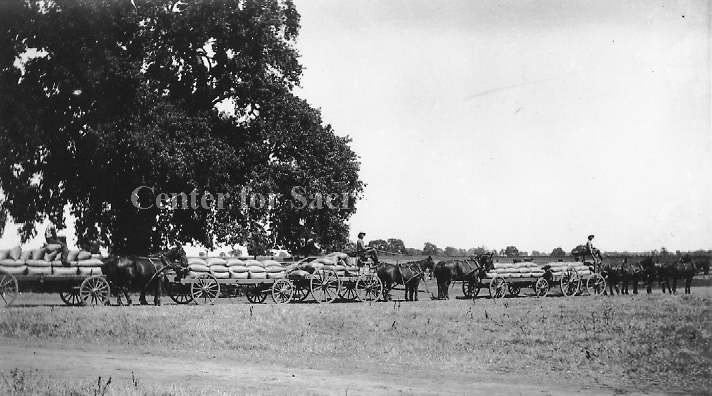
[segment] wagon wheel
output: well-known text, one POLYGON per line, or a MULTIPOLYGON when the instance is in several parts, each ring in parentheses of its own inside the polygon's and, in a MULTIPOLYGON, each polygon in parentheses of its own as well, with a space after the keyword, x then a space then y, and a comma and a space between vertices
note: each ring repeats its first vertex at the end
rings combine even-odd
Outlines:
POLYGON ((513 296, 518 296, 521 290, 521 288, 519 285, 511 283, 508 284, 509 293, 513 296))
POLYGON ((541 297, 545 296, 548 292, 550 287, 549 283, 546 279, 542 278, 539 278, 534 285, 534 292, 537 297, 541 297))
POLYGON ((186 284, 171 282, 167 282, 167 293, 174 302, 178 304, 187 304, 193 301, 193 297, 191 292, 191 288, 186 284))
POLYGON ((108 305, 109 303, 110 289, 108 281, 102 276, 91 276, 83 281, 80 286, 79 289, 81 304, 86 305, 108 305))
POLYGON ((317 302, 322 303, 331 303, 338 297, 340 288, 340 281, 336 273, 333 269, 332 269, 315 272, 312 276, 310 282, 310 287, 311 293, 317 302))
POLYGON ((295 286, 290 280, 286 279, 278 279, 272 286, 271 290, 271 294, 273 299, 275 303, 280 304, 287 303, 291 301, 295 292, 295 286))
POLYGON ((246 288, 245 295, 247 297, 248 301, 254 304, 260 304, 264 302, 267 298, 267 294, 264 289, 256 285, 252 286, 249 286, 246 288))
POLYGON ((82 301, 80 296, 80 292, 78 287, 71 287, 71 288, 59 292, 59 296, 64 303, 69 306, 78 306, 82 304, 82 301))
POLYGON ((295 289, 292 301, 301 302, 305 300, 309 295, 310 294, 310 290, 306 285, 300 284, 303 282, 300 282, 295 285, 295 289))
POLYGON ((215 300, 220 296, 220 285, 216 278, 212 274, 206 273, 202 273, 201 275, 193 280, 190 287, 190 293, 193 300, 198 304, 214 304, 215 300))
POLYGON ((577 272, 573 267, 569 267, 562 276, 560 280, 560 288, 564 296, 571 296, 579 292, 581 285, 581 280, 577 272))
POLYGON ((345 300, 350 301, 358 301, 359 297, 356 287, 357 287, 357 281, 348 280, 350 281, 343 282, 339 290, 339 297, 345 300))
POLYGON ((596 295, 600 295, 604 293, 606 288, 606 280, 602 275, 598 273, 594 273, 589 278, 586 283, 586 289, 589 294, 596 295))
POLYGON ((383 291, 383 286, 380 280, 377 276, 364 274, 360 275, 356 285, 356 290, 358 294, 358 300, 365 302, 377 301, 381 298, 383 291))
POLYGON ((19 293, 19 288, 17 280, 14 275, 4 272, 0 270, 0 300, 7 306, 11 305, 16 298, 19 293))
POLYGON ((489 287, 489 293, 491 298, 500 298, 504 297, 507 293, 507 284, 503 277, 497 275, 491 279, 489 287))

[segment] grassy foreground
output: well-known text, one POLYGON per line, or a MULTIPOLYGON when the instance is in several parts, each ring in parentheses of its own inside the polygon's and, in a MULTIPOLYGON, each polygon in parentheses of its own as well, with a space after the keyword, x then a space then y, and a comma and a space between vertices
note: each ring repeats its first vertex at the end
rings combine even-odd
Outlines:
MULTIPOLYGON (((252 305, 240 304, 221 304, 213 306, 111 307, 16 307, 0 311, 0 337, 38 344, 68 344, 146 352, 159 355, 225 359, 227 365, 231 361, 251 362, 342 371, 418 372, 484 378, 487 374, 508 375, 544 382, 574 383, 620 390, 630 389, 693 392, 708 392, 712 387, 712 300, 708 290, 689 296, 662 296, 516 298, 494 301, 488 299, 440 301, 424 301, 413 303, 252 305)), ((14 381, 0 381, 0 393, 8 393, 14 381)), ((28 386, 42 386, 42 379, 28 375, 28 386)), ((89 394, 97 384, 84 384, 89 394)))

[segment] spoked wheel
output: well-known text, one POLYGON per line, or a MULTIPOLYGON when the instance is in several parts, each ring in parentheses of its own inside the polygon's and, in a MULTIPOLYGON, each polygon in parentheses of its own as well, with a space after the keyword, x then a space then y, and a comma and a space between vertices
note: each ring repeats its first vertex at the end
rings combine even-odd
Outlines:
POLYGON ((203 273, 199 277, 194 279, 190 287, 190 293, 192 297, 192 300, 199 304, 214 304, 214 303, 220 295, 220 285, 216 278, 211 274, 207 273, 203 273))
POLYGON ((511 283, 508 284, 509 293, 513 296, 518 296, 521 290, 521 287, 518 285, 511 283))
POLYGON ((507 284, 504 279, 500 276, 495 276, 490 282, 489 289, 489 293, 491 298, 503 298, 507 293, 507 284))
POLYGON ((14 275, 0 271, 0 300, 4 305, 8 306, 12 304, 16 298, 19 293, 19 288, 17 280, 14 275))
POLYGON ((295 287, 294 296, 293 294, 292 301, 299 302, 301 302, 305 300, 309 295, 310 294, 310 290, 308 287, 308 285, 304 285, 297 283, 295 287))
POLYGON ((339 291, 339 297, 344 300, 349 301, 358 301, 359 297, 356 287, 357 287, 357 281, 353 281, 349 281, 343 282, 339 291))
POLYGON ((370 275, 366 275, 362 274, 359 278, 356 285, 356 290, 358 294, 358 300, 365 302, 377 301, 381 298, 383 291, 383 286, 380 280, 377 276, 370 275))
POLYGON ((534 286, 534 292, 537 297, 541 297, 546 296, 550 288, 549 282, 545 279, 543 278, 539 278, 536 282, 534 286))
POLYGON ((71 287, 71 288, 59 292, 60 298, 66 305, 71 306, 77 306, 82 305, 82 301, 80 295, 80 291, 78 287, 71 287))
POLYGON ((581 280, 577 272, 573 267, 569 267, 565 272, 562 277, 560 281, 560 288, 564 296, 570 296, 574 295, 578 293, 581 287, 581 280))
POLYGON ((331 270, 326 270, 314 272, 312 275, 310 282, 310 287, 311 293, 317 302, 322 303, 330 303, 336 300, 339 294, 340 286, 340 281, 335 271, 330 269, 331 270))
POLYGON ((248 301, 254 304, 260 304, 264 302, 267 298, 267 294, 265 290, 260 287, 256 286, 248 286, 245 292, 245 296, 247 297, 248 301))
POLYGON ((602 275, 598 273, 594 273, 589 278, 586 283, 586 289, 589 295, 600 295, 604 293, 606 288, 606 280, 602 275))
POLYGON ((462 289, 463 295, 467 298, 472 298, 474 297, 473 292, 474 287, 475 289, 475 281, 471 280, 464 280, 466 281, 462 281, 462 289))
POLYGON ((272 285, 271 292, 272 298, 275 303, 280 304, 288 303, 292 300, 295 290, 295 286, 290 280, 286 279, 279 279, 272 285))
POLYGON ((189 285, 180 283, 168 282, 167 285, 167 293, 174 302, 178 304, 187 304, 193 301, 193 297, 191 293, 191 289, 189 285))
POLYGON ((97 305, 109 305, 110 289, 108 281, 102 276, 92 276, 85 279, 81 284, 79 289, 81 304, 94 306, 97 305))

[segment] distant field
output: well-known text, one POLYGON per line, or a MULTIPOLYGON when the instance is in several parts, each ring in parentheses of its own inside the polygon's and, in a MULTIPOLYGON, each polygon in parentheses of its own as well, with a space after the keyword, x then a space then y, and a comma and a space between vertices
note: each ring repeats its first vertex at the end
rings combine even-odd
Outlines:
MULTIPOLYGON (((91 394, 99 376, 114 378, 112 393, 148 393, 205 394, 265 390, 246 378, 246 364, 254 378, 267 381, 294 370, 296 377, 315 375, 320 381, 276 380, 269 389, 279 393, 367 393, 376 391, 416 393, 467 393, 470 385, 488 383, 494 393, 526 393, 537 390, 553 393, 629 391, 703 393, 712 389, 712 293, 710 287, 695 287, 691 296, 667 296, 657 291, 653 296, 513 298, 495 301, 491 299, 377 303, 254 305, 224 301, 214 306, 108 307, 19 306, 0 310, 0 354, 5 354, 0 367, 0 394, 19 386, 65 392, 84 388, 80 394, 91 394), (228 370, 241 380, 205 384, 205 378, 220 377, 215 371, 228 370), (175 379, 182 372, 192 373, 191 379, 182 381, 175 379), (135 386, 130 374, 133 369, 140 385, 135 386), (46 357, 21 359, 26 353, 46 357), (60 365, 70 357, 77 363, 60 365), (23 384, 18 385, 17 375, 24 375, 23 384), (9 370, 18 368, 13 378, 9 370)), ((55 296, 22 295, 23 301, 47 298, 59 302, 55 296)))

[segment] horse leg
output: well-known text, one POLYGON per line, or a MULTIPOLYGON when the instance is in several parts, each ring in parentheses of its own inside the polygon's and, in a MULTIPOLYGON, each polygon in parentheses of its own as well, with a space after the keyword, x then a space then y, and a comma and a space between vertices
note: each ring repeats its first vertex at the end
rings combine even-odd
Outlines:
POLYGON ((673 278, 672 294, 675 295, 676 295, 677 291, 676 292, 677 282, 677 278, 673 278))
POLYGON ((685 280, 685 294, 691 294, 691 284, 692 278, 690 277, 685 280))
POLYGON ((161 277, 157 277, 154 281, 155 282, 154 295, 154 305, 156 306, 160 306, 161 304, 161 300, 160 302, 162 291, 162 282, 163 284, 161 277))
POLYGON ((633 281, 633 294, 636 295, 638 294, 638 280, 636 279, 634 280, 633 281))
POLYGON ((131 300, 128 287, 124 287, 120 290, 124 293, 125 298, 126 296, 127 305, 131 306, 132 304, 132 300, 131 300))
POLYGON ((418 282, 414 284, 413 289, 413 295, 414 301, 418 301, 418 294, 419 282, 418 282))

